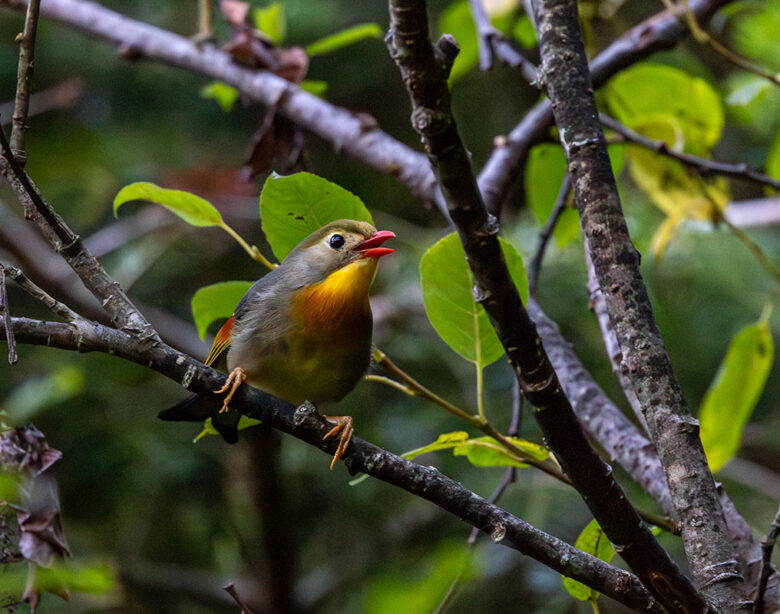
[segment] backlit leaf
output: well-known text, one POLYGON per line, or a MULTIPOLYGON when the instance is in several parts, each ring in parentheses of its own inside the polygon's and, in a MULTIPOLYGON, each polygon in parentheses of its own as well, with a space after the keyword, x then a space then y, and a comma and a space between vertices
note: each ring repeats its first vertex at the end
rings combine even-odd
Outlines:
POLYGON ((220 107, 225 112, 230 112, 234 106, 239 97, 239 92, 236 88, 219 81, 214 81, 202 88, 200 94, 202 98, 215 100, 220 107))
POLYGON ((625 125, 642 132, 641 125, 647 124, 650 119, 664 115, 676 119, 681 129, 684 151, 701 155, 706 154, 719 140, 724 122, 723 108, 717 92, 706 82, 674 67, 646 62, 637 65, 621 72, 608 83, 604 90, 605 99, 612 114, 625 125))
MULTIPOLYGON (((578 537, 575 543, 576 548, 599 559, 608 563, 615 555, 614 549, 595 519, 589 522, 578 537)), ((600 593, 571 578, 563 577, 563 584, 569 594, 580 601, 595 601, 600 593)))
MULTIPOLYGON (((492 437, 469 438, 468 433, 461 431, 442 434, 432 443, 405 453, 401 456, 409 461, 423 454, 438 451, 452 449, 454 456, 466 456, 471 464, 478 467, 527 467, 525 463, 514 454, 492 437)), ((543 461, 550 457, 549 452, 544 446, 530 441, 518 438, 507 438, 529 458, 543 461)))
POLYGON ((247 281, 226 281, 199 288, 191 299, 191 305, 193 316, 200 338, 204 340, 209 325, 217 320, 230 318, 236 307, 253 282, 247 281))
POLYGON ((701 424, 701 438, 712 472, 718 471, 735 455, 739 448, 742 431, 762 393, 773 362, 773 340, 767 322, 760 322, 743 328, 732 340, 725 357, 702 403, 699 417, 701 424))
POLYGON ((275 2, 265 7, 255 8, 252 13, 252 18, 256 28, 262 32, 272 41, 278 46, 284 41, 286 34, 286 20, 285 20, 283 3, 279 2, 275 2))
POLYGON ((369 38, 374 39, 381 39, 383 33, 381 27, 375 23, 362 23, 345 29, 341 31, 323 38, 306 46, 306 53, 311 57, 326 54, 369 38))
MULTIPOLYGON (((475 301, 473 292, 474 281, 465 259, 465 255, 458 236, 453 233, 440 240, 423 255, 420 266, 423 300, 427 316, 440 337, 455 351, 467 360, 483 367, 497 360, 503 353, 503 348, 482 306, 475 301)), ((527 278, 522 259, 512 245, 500 239, 507 265, 523 301, 527 300, 527 278)))
POLYGON ((113 208, 115 216, 121 205, 131 201, 142 200, 156 203, 165 207, 193 226, 203 227, 212 226, 220 226, 224 224, 220 213, 211 203, 200 197, 184 191, 162 188, 152 183, 146 182, 137 182, 124 187, 119 191, 114 200, 113 208))
POLYGON ((767 174, 775 178, 780 179, 780 130, 776 136, 772 145, 770 151, 766 166, 766 170, 767 174))
POLYGON ((453 84, 478 64, 478 51, 476 31, 468 2, 464 0, 460 0, 450 4, 441 14, 439 25, 440 34, 451 34, 456 40, 460 50, 454 61, 450 74, 449 83, 453 84))
POLYGON ((287 176, 283 176, 273 173, 265 182, 260 199, 260 214, 263 230, 275 256, 281 262, 292 249, 312 232, 332 221, 340 219, 348 219, 373 223, 370 213, 358 197, 339 186, 313 174, 302 172, 287 176))

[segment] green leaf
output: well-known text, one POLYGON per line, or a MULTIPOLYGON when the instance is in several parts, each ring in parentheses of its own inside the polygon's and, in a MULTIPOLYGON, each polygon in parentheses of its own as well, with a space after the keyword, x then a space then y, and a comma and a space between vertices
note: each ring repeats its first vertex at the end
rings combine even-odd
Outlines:
MULTIPOLYGON (((514 455, 496 440, 491 437, 486 436, 477 438, 472 438, 454 447, 453 454, 457 456, 466 456, 470 463, 477 467, 527 467, 526 463, 518 461, 514 455)), ((526 440, 515 438, 508 438, 512 443, 525 452, 528 456, 537 460, 544 460, 549 457, 549 452, 545 447, 526 440)))
MULTIPOLYGON (((497 360, 503 353, 503 349, 483 307, 474 300, 473 292, 474 280, 466 262, 462 246, 457 235, 453 233, 440 240, 423 255, 420 266, 423 300, 427 316, 440 337, 455 351, 467 360, 483 367, 497 360)), ((522 259, 512 245, 500 239, 507 265, 523 301, 527 300, 527 278, 522 259)))
POLYGON ((641 126, 660 117, 674 118, 680 128, 682 143, 678 143, 684 151, 705 156, 719 139, 724 125, 723 109, 717 92, 706 82, 674 67, 650 63, 641 63, 620 73, 610 81, 604 89, 605 99, 613 115, 625 125, 645 134, 641 126))
POLYGON ((305 51, 311 57, 326 54, 356 43, 366 39, 381 39, 383 33, 381 27, 376 23, 363 23, 345 29, 341 31, 318 40, 306 46, 305 51))
POLYGON ((239 97, 239 90, 225 83, 218 81, 214 81, 202 88, 200 94, 202 98, 215 100, 220 107, 225 112, 230 112, 234 106, 239 97))
POLYGON ((191 301, 191 307, 194 321, 201 339, 205 339, 206 332, 210 324, 219 319, 226 319, 231 317, 241 299, 254 282, 248 281, 226 281, 198 288, 191 301))
POLYGON ((320 80, 303 80, 299 85, 300 88, 314 95, 319 97, 323 97, 328 90, 329 86, 328 82, 320 80))
POLYGON ((513 38, 526 50, 533 49, 537 44, 535 31, 532 23, 527 15, 522 15, 515 25, 512 31, 513 38))
POLYGON ((450 4, 441 14, 439 24, 439 34, 451 34, 456 40, 460 50, 454 61, 450 74, 449 81, 450 87, 478 64, 478 55, 477 36, 468 1, 460 0, 450 4))
POLYGON ((121 189, 114 199, 113 209, 115 216, 120 206, 130 201, 141 200, 153 202, 164 206, 190 224, 197 227, 220 226, 224 225, 221 215, 213 205, 204 199, 188 192, 163 188, 148 182, 139 182, 128 185, 121 189))
POLYGON ((252 17, 256 28, 262 32, 273 42, 278 46, 284 41, 286 34, 286 23, 283 3, 279 2, 275 2, 266 7, 255 8, 252 13, 252 17))
MULTIPOLYGON (((193 443, 196 443, 205 437, 208 436, 220 435, 218 431, 214 428, 211 418, 207 418, 203 424, 203 430, 193 439, 193 443)), ((253 427, 261 423, 261 421, 242 414, 239 418, 237 426, 238 431, 253 427)))
POLYGON ((49 568, 37 567, 35 577, 35 585, 38 590, 59 594, 64 589, 80 593, 101 594, 112 590, 115 585, 115 578, 110 568, 106 565, 101 564, 89 565, 75 565, 62 563, 49 568))
POLYGON ((721 366, 704 398, 700 411, 701 437, 711 470, 715 473, 738 452, 742 431, 762 393, 773 362, 773 342, 768 323, 763 321, 743 328, 732 340, 721 366))
POLYGON ((767 174, 777 179, 780 179, 780 132, 779 130, 770 149, 770 151, 766 165, 766 170, 767 174))
POLYGON ((84 388, 86 378, 83 371, 78 367, 71 365, 66 365, 47 375, 29 378, 22 382, 8 395, 3 405, 6 409, 11 420, 15 424, 24 424, 40 411, 78 395, 84 388))
POLYGON ((747 107, 753 104, 758 103, 764 98, 773 87, 772 83, 765 79, 754 75, 742 77, 743 79, 735 82, 733 87, 726 98, 726 104, 731 107, 747 107))
MULTIPOLYGON (((614 549, 595 519, 589 522, 580 534, 575 543, 575 548, 609 563, 616 553, 614 549)), ((573 579, 564 576, 562 578, 564 586, 569 594, 576 599, 582 601, 595 601, 598 597, 598 592, 573 579)))
POLYGON ((260 214, 263 230, 275 256, 281 262, 288 253, 312 232, 332 221, 340 219, 348 219, 373 223, 370 213, 358 197, 337 185, 310 173, 303 172, 283 177, 275 173, 266 180, 260 198, 260 214))
MULTIPOLYGON (((437 440, 425 446, 404 453, 401 457, 411 460, 423 454, 438 451, 452 449, 455 456, 466 456, 471 464, 478 467, 504 467, 508 466, 521 467, 528 467, 525 463, 519 460, 495 439, 487 436, 475 438, 469 438, 467 433, 463 431, 440 434, 437 440)), ((530 458, 542 461, 549 458, 549 451, 543 446, 527 440, 518 438, 507 438, 530 458)))

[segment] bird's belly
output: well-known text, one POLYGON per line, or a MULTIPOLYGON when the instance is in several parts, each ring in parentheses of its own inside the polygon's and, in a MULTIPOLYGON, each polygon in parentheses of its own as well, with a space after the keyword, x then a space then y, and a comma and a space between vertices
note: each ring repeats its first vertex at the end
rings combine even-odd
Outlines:
POLYGON ((355 386, 368 368, 370 355, 371 332, 370 327, 364 332, 352 330, 344 334, 296 331, 291 333, 272 347, 251 343, 228 354, 228 365, 230 369, 240 366, 246 371, 248 383, 278 397, 297 405, 308 400, 316 405, 340 400, 355 386))

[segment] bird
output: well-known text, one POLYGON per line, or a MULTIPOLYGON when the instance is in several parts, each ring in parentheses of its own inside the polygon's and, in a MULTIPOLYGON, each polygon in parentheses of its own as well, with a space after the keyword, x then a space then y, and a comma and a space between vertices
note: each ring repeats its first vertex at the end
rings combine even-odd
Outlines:
MULTIPOLYGON (((316 405, 338 402, 354 388, 369 368, 373 322, 369 299, 369 288, 375 276, 379 258, 395 251, 381 245, 396 235, 388 230, 378 231, 369 222, 341 219, 329 223, 310 234, 289 253, 279 265, 253 284, 240 301, 233 314, 218 331, 205 363, 210 366, 227 363, 228 381, 215 394, 226 393, 220 409, 218 401, 197 394, 158 414, 161 419, 199 421, 211 416, 213 427, 230 443, 237 441, 237 426, 240 415, 229 407, 234 394, 244 382, 298 406, 306 401, 316 405)), ((339 443, 330 465, 331 470, 347 449, 354 430, 351 416, 324 416, 335 425, 323 439, 340 434, 339 443)))

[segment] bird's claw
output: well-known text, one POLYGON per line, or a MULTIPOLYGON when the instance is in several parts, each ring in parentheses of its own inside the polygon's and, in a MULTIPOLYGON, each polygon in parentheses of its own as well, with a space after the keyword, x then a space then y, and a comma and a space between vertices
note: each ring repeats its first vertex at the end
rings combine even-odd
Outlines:
POLYGON ((323 438, 323 440, 340 433, 339 443, 330 465, 331 471, 337 462, 344 454, 352 438, 354 432, 353 421, 352 417, 348 416, 324 416, 328 421, 336 424, 323 438))
POLYGON ((229 375, 225 385, 214 392, 218 395, 227 391, 227 394, 224 399, 222 408, 218 412, 223 413, 229 411, 229 405, 234 395, 240 386, 245 382, 247 378, 244 370, 237 366, 229 375))

